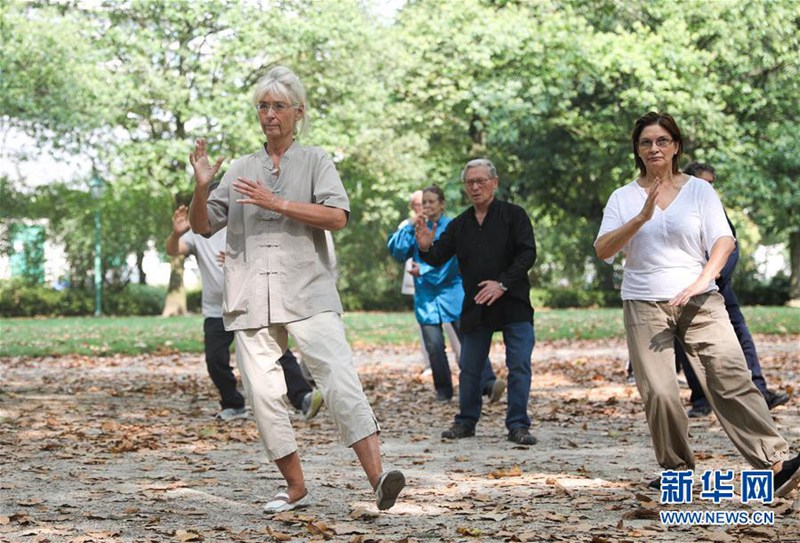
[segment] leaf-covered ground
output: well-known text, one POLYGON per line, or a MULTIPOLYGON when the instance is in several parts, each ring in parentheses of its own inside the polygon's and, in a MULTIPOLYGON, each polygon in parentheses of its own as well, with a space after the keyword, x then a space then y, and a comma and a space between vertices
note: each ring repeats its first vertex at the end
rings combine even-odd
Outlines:
MULTIPOLYGON (((438 435, 451 421, 457 404, 434 404, 430 379, 420 376, 417 349, 359 349, 355 353, 360 374, 383 428, 384 463, 404 470, 409 483, 395 509, 379 514, 353 452, 340 446, 326 409, 310 424, 297 417, 296 427, 309 487, 316 501, 311 508, 270 518, 261 513, 261 505, 281 487, 277 469, 265 460, 252 420, 217 423, 212 418, 217 402, 200 355, 180 355, 98 358, 80 356, 30 359, 0 359, 0 541, 26 542, 267 541, 565 541, 800 541, 800 495, 768 505, 742 505, 738 499, 720 505, 700 500, 673 509, 774 511, 774 526, 663 527, 658 518, 658 495, 643 484, 658 474, 638 393, 624 382, 625 348, 621 342, 538 343, 534 352, 534 382, 531 405, 538 445, 526 449, 506 441, 503 420, 505 402, 486 406, 475 438, 443 443, 438 435)), ((770 385, 792 391, 800 382, 800 338, 763 336, 756 339, 770 385)), ((690 422, 699 470, 722 468, 739 471, 747 467, 712 417, 690 422)), ((773 411, 775 420, 796 451, 800 446, 800 399, 773 411)), ((501 368, 502 351, 496 348, 491 358, 501 368)))

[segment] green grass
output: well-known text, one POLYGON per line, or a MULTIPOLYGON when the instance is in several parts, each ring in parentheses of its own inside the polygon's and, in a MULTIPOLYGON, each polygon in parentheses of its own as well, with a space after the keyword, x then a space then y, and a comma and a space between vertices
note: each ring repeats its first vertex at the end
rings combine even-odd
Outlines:
MULTIPOLYGON (((202 316, 187 316, 170 318, 152 317, 79 317, 44 319, 0 319, 0 357, 19 356, 44 356, 74 354, 97 355, 185 352, 202 352, 202 316)), ((537 341, 583 339, 620 338, 624 336, 621 309, 576 309, 546 310, 536 311, 535 323, 537 341)), ((344 315, 349 340, 354 347, 416 344, 419 340, 417 326, 412 313, 353 312, 344 315)), ((785 335, 800 334, 800 310, 783 307, 745 307, 744 312, 752 333, 785 335)))

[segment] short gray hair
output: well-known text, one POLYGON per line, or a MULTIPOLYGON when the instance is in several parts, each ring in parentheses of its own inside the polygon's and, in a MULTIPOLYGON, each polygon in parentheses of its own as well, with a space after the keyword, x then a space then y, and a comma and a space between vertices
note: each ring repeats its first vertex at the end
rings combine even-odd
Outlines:
POLYGON ((304 87, 298 76, 291 70, 284 66, 274 66, 266 75, 259 79, 255 87, 253 94, 253 105, 256 107, 265 95, 270 94, 285 98, 295 107, 303 105, 305 109, 303 117, 298 122, 298 133, 305 134, 307 130, 307 121, 308 109, 306 101, 306 92, 304 87))
POLYGON ((497 178, 497 173, 496 169, 494 165, 490 160, 483 158, 474 159, 467 162, 461 173, 461 181, 463 182, 465 179, 467 171, 472 168, 484 166, 488 168, 489 174, 492 179, 497 178))

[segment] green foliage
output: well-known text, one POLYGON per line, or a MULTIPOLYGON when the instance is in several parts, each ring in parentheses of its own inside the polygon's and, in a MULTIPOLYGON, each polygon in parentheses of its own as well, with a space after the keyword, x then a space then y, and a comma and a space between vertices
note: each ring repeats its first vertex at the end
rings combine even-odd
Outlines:
POLYGON ((790 300, 789 278, 784 274, 779 274, 771 278, 768 282, 750 281, 734 281, 734 286, 736 294, 740 304, 773 306, 784 305, 790 300))
MULTIPOLYGON (((351 200, 349 227, 336 234, 342 296, 349 308, 396 307, 401 271, 385 251, 385 241, 405 213, 405 202, 411 190, 436 182, 448 193, 449 214, 455 215, 466 206, 457 176, 466 159, 487 155, 499 167, 502 197, 525 206, 534 222, 540 255, 532 276, 535 286, 614 289, 615 269, 595 259, 592 244, 609 193, 636 176, 628 137, 634 119, 649 109, 666 110, 677 118, 685 135, 687 157, 713 163, 724 182, 720 187, 730 211, 747 210, 767 242, 782 241, 799 229, 800 163, 796 149, 800 136, 800 11, 793 0, 690 2, 680 5, 609 0, 407 2, 391 24, 373 17, 370 2, 317 0, 192 2, 188 0, 136 0, 98 5, 50 1, 0 3, 0 108, 3 124, 20 128, 44 143, 88 155, 109 188, 102 204, 104 263, 111 285, 126 283, 125 258, 163 240, 168 233, 170 210, 190 197, 192 183, 185 159, 196 137, 208 138, 210 155, 233 158, 254 151, 263 139, 250 103, 252 84, 274 63, 292 66, 308 87, 311 129, 301 142, 324 147, 335 160, 351 200)), ((53 236, 67 246, 73 284, 88 285, 90 278, 94 205, 85 194, 85 180, 35 191, 14 186, 19 198, 7 200, 13 217, 49 217, 53 236)), ((753 268, 743 261, 741 274, 753 268)))
POLYGON ((600 307, 621 307, 620 295, 618 291, 609 291, 587 290, 579 288, 562 287, 548 289, 543 305, 550 308, 577 308, 600 307))
POLYGON ((7 317, 50 315, 58 314, 57 310, 60 306, 63 293, 37 285, 32 285, 19 278, 7 281, 0 281, 0 315, 7 317))
POLYGON ((192 290, 186 292, 187 304, 187 310, 191 313, 202 313, 202 289, 192 290))
MULTIPOLYGON (((64 290, 57 290, 40 285, 31 285, 20 278, 0 282, 0 316, 7 317, 56 316, 73 316, 92 315, 95 310, 95 296, 93 290, 78 288, 72 288, 64 290)), ((157 315, 161 313, 166 289, 136 284, 128 284, 120 289, 105 292, 103 311, 104 315, 157 315)))
POLYGON ((122 289, 116 292, 108 292, 104 300, 104 313, 111 315, 127 316, 132 315, 159 315, 163 307, 166 288, 155 287, 139 284, 128 284, 122 289))

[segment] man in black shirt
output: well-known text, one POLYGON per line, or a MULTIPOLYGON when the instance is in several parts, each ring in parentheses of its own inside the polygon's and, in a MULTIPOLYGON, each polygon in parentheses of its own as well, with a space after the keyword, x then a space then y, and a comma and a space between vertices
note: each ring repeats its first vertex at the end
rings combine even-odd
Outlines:
POLYGON ((521 207, 493 198, 499 184, 496 169, 488 159, 476 159, 467 163, 461 175, 465 191, 473 205, 452 221, 438 240, 434 241, 435 230, 431 232, 421 214, 415 220, 415 233, 422 260, 434 266, 443 264, 456 254, 462 275, 465 295, 461 317, 462 345, 459 384, 460 411, 450 429, 441 433, 444 439, 454 439, 473 436, 481 413, 481 370, 490 350, 493 331, 502 331, 506 350, 506 364, 508 368, 508 402, 506 420, 508 439, 518 444, 533 445, 537 440, 528 432, 531 423, 527 410, 531 381, 531 356, 534 344, 533 309, 530 303, 528 273, 536 259, 536 248, 532 226, 526 213, 521 207))

